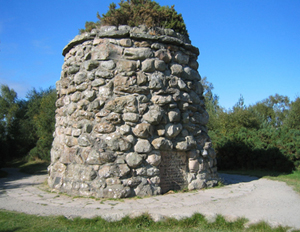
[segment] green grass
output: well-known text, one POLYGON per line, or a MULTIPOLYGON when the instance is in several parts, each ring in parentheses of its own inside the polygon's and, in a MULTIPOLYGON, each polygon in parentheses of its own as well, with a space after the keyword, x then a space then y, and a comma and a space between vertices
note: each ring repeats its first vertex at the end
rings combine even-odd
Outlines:
POLYGON ((46 174, 47 172, 47 167, 49 166, 49 162, 45 161, 34 161, 32 162, 28 162, 20 166, 20 171, 24 173, 31 174, 36 174, 34 175, 41 174, 46 174))
POLYGON ((294 171, 293 173, 284 175, 279 175, 275 177, 273 176, 268 176, 264 177, 273 180, 283 181, 287 183, 288 185, 292 186, 294 190, 300 194, 300 171, 294 171))
POLYGON ((9 162, 6 166, 6 167, 13 168, 19 168, 20 171, 27 174, 35 175, 42 174, 46 174, 47 172, 47 168, 49 165, 50 164, 49 161, 38 160, 34 161, 30 161, 28 162, 23 159, 19 159, 9 162))
POLYGON ((274 231, 283 232, 289 229, 286 227, 282 227, 272 228, 264 222, 245 228, 244 225, 247 221, 246 219, 239 219, 234 222, 227 222, 223 217, 219 216, 217 217, 215 222, 211 223, 207 222, 203 216, 199 214, 195 214, 190 218, 179 220, 169 218, 163 221, 158 222, 154 222, 149 215, 145 214, 139 217, 133 219, 126 217, 119 221, 115 222, 108 222, 101 218, 87 219, 76 218, 72 220, 66 218, 62 216, 55 217, 51 216, 45 217, 40 216, 28 215, 21 213, 0 210, 0 231, 14 231, 23 232, 28 231, 32 232, 36 231, 40 232, 53 231, 66 231, 70 232, 75 231, 119 231, 172 231, 229 231, 265 231, 263 232, 274 231))

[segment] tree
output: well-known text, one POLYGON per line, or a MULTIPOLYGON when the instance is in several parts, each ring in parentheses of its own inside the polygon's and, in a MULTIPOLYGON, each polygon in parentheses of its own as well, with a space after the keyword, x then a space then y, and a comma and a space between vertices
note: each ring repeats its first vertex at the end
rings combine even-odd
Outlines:
POLYGON ((214 87, 213 84, 208 81, 206 76, 201 79, 201 83, 203 87, 203 94, 205 101, 205 105, 207 113, 208 111, 209 117, 209 121, 207 125, 209 131, 214 130, 218 130, 216 129, 220 128, 219 121, 219 115, 223 113, 223 109, 219 104, 219 98, 215 93, 214 95, 212 89, 213 91, 214 87))
POLYGON ((112 2, 109 6, 109 11, 101 16, 98 12, 96 17, 100 20, 95 23, 90 22, 86 22, 85 26, 86 28, 80 30, 80 33, 85 33, 83 32, 89 31, 101 25, 115 25, 113 26, 125 25, 134 26, 145 25, 148 27, 157 27, 170 28, 184 35, 188 35, 185 23, 184 23, 182 15, 177 13, 174 7, 174 5, 170 7, 168 6, 160 6, 157 2, 150 0, 126 0, 128 1, 121 0, 118 9, 116 4, 112 2))
POLYGON ((300 99, 298 96, 295 101, 291 103, 289 112, 288 112, 287 116, 284 121, 284 125, 289 128, 293 129, 297 129, 300 130, 300 99))
POLYGON ((31 125, 32 129, 30 136, 35 142, 35 146, 30 150, 29 155, 29 159, 37 159, 50 160, 50 151, 53 139, 53 135, 55 123, 55 113, 56 107, 55 108, 56 96, 56 90, 53 88, 48 88, 50 89, 37 91, 36 88, 30 91, 27 96, 29 100, 27 113, 26 114, 29 119, 31 120, 27 123, 31 125))
POLYGON ((277 94, 273 95, 275 96, 269 96, 269 98, 257 103, 252 108, 261 116, 265 123, 278 128, 282 125, 288 113, 290 105, 290 101, 288 97, 277 94))
POLYGON ((19 107, 17 103, 17 96, 16 92, 12 89, 11 89, 6 85, 1 85, 0 88, 0 144, 0 150, 1 148, 0 158, 2 165, 11 157, 15 156, 15 152, 13 144, 15 139, 16 131, 14 131, 14 126, 15 122, 16 114, 19 108, 19 107))
POLYGON ((3 125, 8 129, 12 124, 15 117, 16 111, 18 110, 17 97, 17 93, 12 89, 11 89, 6 85, 1 85, 0 90, 0 107, 1 111, 0 112, 0 119, 3 125))

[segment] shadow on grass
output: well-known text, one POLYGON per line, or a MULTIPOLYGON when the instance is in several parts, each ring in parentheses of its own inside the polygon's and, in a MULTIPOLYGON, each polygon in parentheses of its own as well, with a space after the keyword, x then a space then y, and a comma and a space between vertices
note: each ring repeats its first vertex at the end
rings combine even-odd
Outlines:
POLYGON ((20 166, 20 172, 21 172, 32 175, 42 175, 47 174, 47 167, 49 166, 49 162, 43 161, 38 161, 40 162, 27 163, 20 166))
POLYGON ((0 178, 4 178, 8 176, 8 173, 5 171, 0 169, 0 178))
POLYGON ((1 230, 0 228, 0 232, 11 232, 20 231, 20 229, 22 228, 18 227, 10 230, 1 230))

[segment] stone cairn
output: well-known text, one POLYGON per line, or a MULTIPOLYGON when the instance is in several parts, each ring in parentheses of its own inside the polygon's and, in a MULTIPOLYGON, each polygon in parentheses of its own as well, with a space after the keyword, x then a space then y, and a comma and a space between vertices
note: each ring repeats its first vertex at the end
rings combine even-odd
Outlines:
POLYGON ((65 57, 60 80, 56 84, 58 99, 56 103, 56 123, 51 154, 51 164, 48 169, 49 174, 48 183, 50 188, 73 195, 115 198, 155 195, 186 188, 191 190, 214 186, 218 181, 215 152, 211 145, 206 126, 209 116, 205 109, 202 86, 200 82, 201 78, 197 71, 198 67, 197 58, 199 54, 198 48, 192 46, 188 38, 170 29, 121 26, 104 26, 89 33, 76 36, 62 51, 65 57))

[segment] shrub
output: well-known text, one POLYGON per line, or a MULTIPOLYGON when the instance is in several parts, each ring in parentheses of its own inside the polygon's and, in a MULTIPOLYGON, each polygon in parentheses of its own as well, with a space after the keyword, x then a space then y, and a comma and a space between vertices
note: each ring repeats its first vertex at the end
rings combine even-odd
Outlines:
POLYGON ((128 1, 121 0, 118 9, 115 3, 110 3, 109 9, 107 13, 100 16, 99 12, 96 17, 100 20, 96 23, 90 22, 86 22, 85 29, 81 29, 80 33, 88 32, 97 27, 104 25, 111 25, 115 26, 124 25, 134 26, 145 25, 148 27, 157 27, 170 28, 184 35, 188 35, 185 23, 184 23, 182 15, 177 13, 174 8, 174 5, 170 7, 168 6, 161 6, 154 1, 150 0, 126 0, 128 1))

